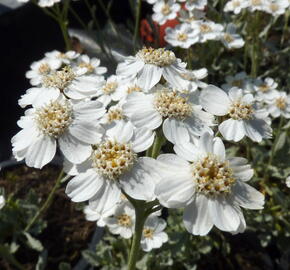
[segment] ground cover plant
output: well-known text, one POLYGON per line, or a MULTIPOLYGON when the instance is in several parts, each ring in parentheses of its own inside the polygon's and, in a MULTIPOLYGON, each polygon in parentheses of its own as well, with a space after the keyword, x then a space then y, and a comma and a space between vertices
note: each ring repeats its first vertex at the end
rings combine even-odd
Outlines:
POLYGON ((19 98, 18 103, 24 112, 18 123, 19 131, 11 140, 14 158, 21 163, 20 167, 3 168, 1 174, 0 246, 1 266, 5 269, 129 269, 289 269, 290 255, 290 200, 289 131, 290 105, 289 86, 290 34, 288 23, 290 12, 288 0, 233 0, 229 1, 185 0, 163 0, 129 1, 132 11, 125 25, 116 24, 110 10, 115 1, 84 1, 92 17, 89 23, 78 15, 78 11, 70 0, 56 1, 33 1, 58 23, 63 34, 65 46, 64 51, 53 50, 45 53, 43 58, 33 62, 25 75, 32 86, 19 98), (100 8, 107 17, 107 25, 103 25, 94 14, 100 8), (79 22, 80 30, 69 29, 69 21, 73 17, 79 22))

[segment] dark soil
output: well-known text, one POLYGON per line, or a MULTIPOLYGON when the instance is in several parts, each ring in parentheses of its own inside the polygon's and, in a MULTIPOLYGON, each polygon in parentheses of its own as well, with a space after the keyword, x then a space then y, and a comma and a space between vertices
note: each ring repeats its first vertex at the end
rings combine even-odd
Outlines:
MULTIPOLYGON (((81 257, 81 251, 87 248, 95 228, 95 223, 86 221, 82 210, 76 210, 76 206, 65 194, 65 185, 64 183, 56 193, 51 205, 42 218, 47 222, 47 226, 40 235, 36 236, 41 242, 48 252, 48 260, 46 269, 58 269, 59 262, 66 262, 75 265, 81 257)), ((0 186, 5 188, 6 197, 13 193, 15 198, 24 199, 30 189, 35 189, 37 196, 41 199, 40 206, 44 202, 53 186, 56 179, 59 173, 59 168, 50 165, 46 166, 41 170, 30 168, 22 164, 16 168, 7 170, 0 175, 0 186)), ((22 246, 18 252, 17 250, 16 257, 23 266, 25 270, 35 269, 38 257, 37 253, 30 249, 23 249, 22 246)), ((15 269, 10 266, 0 258, 0 269, 7 270, 15 269)))

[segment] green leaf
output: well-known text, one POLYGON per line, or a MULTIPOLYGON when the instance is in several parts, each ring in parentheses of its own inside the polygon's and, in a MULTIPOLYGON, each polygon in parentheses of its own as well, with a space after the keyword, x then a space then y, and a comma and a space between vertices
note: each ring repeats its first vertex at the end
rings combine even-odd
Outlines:
POLYGON ((22 233, 25 235, 28 241, 27 242, 28 246, 29 246, 33 249, 40 252, 43 251, 43 247, 40 241, 37 239, 31 236, 29 233, 26 232, 22 233))
POLYGON ((46 248, 39 256, 36 266, 35 270, 45 270, 47 262, 47 256, 48 254, 46 248))
POLYGON ((61 262, 58 267, 59 270, 71 270, 71 268, 70 264, 65 262, 61 262))
POLYGON ((282 149, 285 144, 287 136, 287 132, 282 132, 279 137, 276 144, 275 145, 273 151, 274 149, 274 153, 275 153, 281 149, 282 149))
POLYGON ((82 250, 82 255, 86 261, 92 265, 93 266, 99 266, 99 258, 95 252, 90 250, 84 250, 83 252, 82 250))

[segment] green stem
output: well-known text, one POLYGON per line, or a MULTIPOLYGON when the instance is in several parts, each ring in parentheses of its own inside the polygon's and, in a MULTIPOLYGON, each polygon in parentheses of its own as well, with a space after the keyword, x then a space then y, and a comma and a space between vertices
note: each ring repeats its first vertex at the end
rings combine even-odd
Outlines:
POLYGON ((128 270, 134 270, 136 267, 136 261, 137 263, 140 248, 140 244, 144 225, 146 218, 147 218, 145 206, 146 203, 143 201, 137 201, 135 207, 136 218, 135 229, 134 235, 128 260, 128 270))
POLYGON ((62 169, 57 179, 56 180, 55 184, 49 194, 46 200, 42 206, 36 213, 25 228, 24 231, 25 232, 29 231, 30 229, 42 214, 48 209, 51 204, 55 194, 61 183, 62 177, 64 173, 64 172, 62 169))
POLYGON ((272 164, 274 156, 274 151, 276 147, 282 127, 284 118, 282 117, 281 116, 280 120, 276 135, 275 136, 275 140, 272 146, 269 159, 265 170, 264 173, 263 179, 266 179, 268 171, 269 171, 269 166, 272 164))
POLYGON ((136 12, 135 21, 134 37, 133 39, 134 49, 136 49, 137 37, 138 39, 139 34, 139 30, 140 20, 141 12, 142 0, 137 0, 136 12))
POLYGON ((161 129, 160 129, 156 131, 156 136, 153 144, 146 152, 146 156, 151 157, 156 159, 160 152, 162 146, 166 140, 161 129))
POLYGON ((257 10, 254 15, 255 17, 254 16, 253 34, 253 41, 251 55, 251 76, 254 78, 256 78, 258 73, 258 67, 259 53, 260 47, 259 32, 259 13, 257 10))

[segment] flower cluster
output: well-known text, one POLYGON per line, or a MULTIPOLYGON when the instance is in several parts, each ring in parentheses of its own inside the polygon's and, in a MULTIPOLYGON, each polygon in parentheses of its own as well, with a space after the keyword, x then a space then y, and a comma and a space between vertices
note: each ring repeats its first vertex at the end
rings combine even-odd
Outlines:
POLYGON ((147 3, 154 4, 153 9, 154 13, 151 18, 160 25, 164 25, 169 20, 175 19, 178 20, 178 24, 174 28, 168 27, 164 30, 166 31, 165 40, 174 47, 188 48, 197 43, 204 43, 210 40, 219 40, 229 49, 234 49, 244 47, 244 41, 240 35, 236 33, 236 27, 232 22, 225 26, 214 22, 207 18, 206 17, 206 12, 207 0, 171 0, 167 1, 163 0, 158 0, 154 1, 148 0, 147 3))
POLYGON ((278 16, 284 14, 289 7, 289 3, 290 4, 288 0, 231 0, 226 3, 224 10, 226 12, 233 12, 234 14, 238 14, 244 9, 248 9, 250 12, 261 11, 265 12, 273 16, 278 16))
POLYGON ((166 222, 159 217, 161 206, 171 208, 184 208, 184 225, 189 232, 195 235, 206 235, 214 225, 221 230, 233 233, 243 232, 246 227, 241 208, 263 209, 264 196, 246 183, 253 175, 253 171, 245 158, 227 156, 222 139, 215 134, 218 129, 225 140, 238 141, 245 136, 256 142, 271 136, 271 129, 267 114, 277 115, 274 105, 287 115, 289 108, 289 100, 276 90, 277 84, 269 78, 250 81, 245 74, 239 74, 232 78, 228 78, 223 90, 213 85, 209 85, 201 81, 207 74, 207 69, 188 70, 185 63, 172 52, 164 48, 143 48, 133 56, 125 57, 124 61, 117 66, 116 74, 104 77, 106 69, 100 66, 100 60, 70 51, 64 54, 56 51, 46 53, 45 58, 32 64, 26 75, 33 86, 20 98, 19 103, 23 108, 29 107, 17 124, 23 129, 12 138, 14 156, 19 160, 25 159, 27 166, 41 168, 52 160, 59 148, 64 158, 64 170, 71 178, 66 187, 66 194, 75 202, 88 202, 85 212, 88 220, 97 221, 98 226, 107 226, 113 234, 118 234, 125 238, 132 237, 136 223, 133 200, 142 201, 157 208, 146 208, 147 218, 144 225, 141 243, 142 248, 146 251, 159 247, 169 239, 165 232, 166 222), (159 152, 167 140, 172 150, 168 152, 165 147, 159 156, 159 152))

